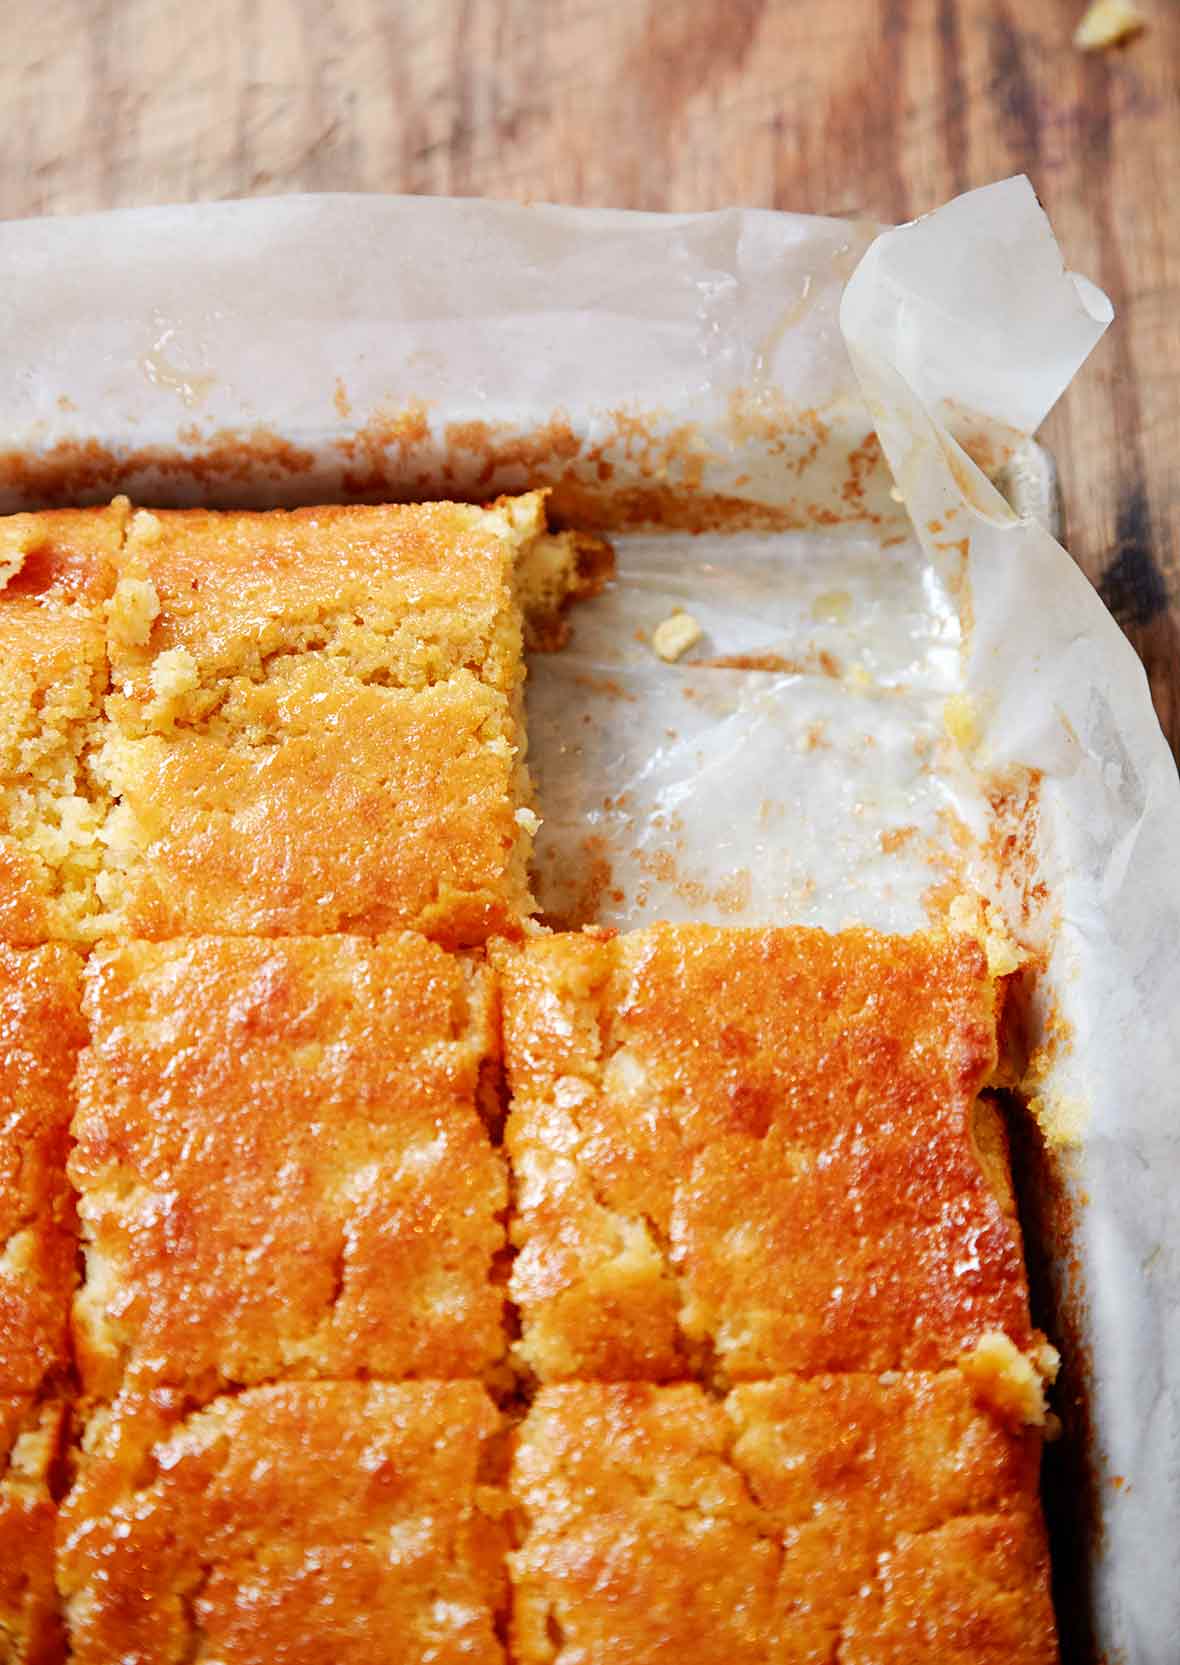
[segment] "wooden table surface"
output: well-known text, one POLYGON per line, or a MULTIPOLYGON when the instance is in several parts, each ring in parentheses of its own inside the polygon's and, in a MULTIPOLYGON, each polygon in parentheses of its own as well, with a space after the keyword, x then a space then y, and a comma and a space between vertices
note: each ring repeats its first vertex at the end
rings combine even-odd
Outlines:
POLYGON ((1121 49, 1084 57, 1070 43, 1083 0, 6 0, 0 75, 0 218, 158 202, 327 189, 478 194, 657 209, 702 209, 733 203, 904 219, 967 187, 1021 170, 1032 176, 1070 262, 1112 295, 1119 318, 1043 432, 1061 466, 1071 548, 1144 658, 1164 730, 1180 749, 1180 219, 1171 200, 1180 148, 1180 7, 1175 0, 1141 0, 1149 27, 1121 49))

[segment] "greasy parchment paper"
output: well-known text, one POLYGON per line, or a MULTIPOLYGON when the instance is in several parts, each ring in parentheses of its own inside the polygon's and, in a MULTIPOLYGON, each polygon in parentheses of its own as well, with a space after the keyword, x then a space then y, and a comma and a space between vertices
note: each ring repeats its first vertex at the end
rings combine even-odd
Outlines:
POLYGON ((922 540, 934 564, 963 536, 973 617, 965 648, 963 679, 980 712, 982 762, 997 772, 1014 763, 1041 772, 1039 869, 1053 899, 1049 965, 1037 993, 1042 1019, 1056 1003, 1071 1037, 1052 1060, 1046 1091, 1078 1132, 1076 1232, 1090 1361, 1103 1539, 1093 1569, 1097 1640, 1119 1658, 1154 1665, 1180 1656, 1180 1208, 1180 788, 1174 764, 1151 712, 1142 666, 1079 572, 1038 524, 1019 520, 959 450, 938 415, 947 398, 1031 430, 1110 311, 1087 283, 1068 277, 1026 181, 961 198, 929 219, 880 238, 843 296, 842 321, 873 418, 916 524, 946 529, 922 540))
POLYGON ((1039 966, 1031 991, 1032 1090, 1057 1141, 1075 1201, 1075 1259, 1058 1264, 1060 1292, 1082 1315, 1100 1522, 1091 1574, 1097 1644, 1130 1665, 1174 1661, 1180 1628, 1179 1212, 1169 1219, 1168 1196, 1179 1178, 1180 789, 1135 656, 1085 580, 1036 519, 1015 514, 988 479, 1010 464, 1110 320, 1104 297, 1067 273, 1027 181, 974 191, 921 222, 876 236, 871 225, 755 212, 659 216, 423 199, 298 198, 0 225, 0 375, 9 400, 0 451, 0 509, 129 493, 145 502, 284 503, 342 496, 475 495, 546 482, 557 517, 615 532, 619 579, 578 613, 571 647, 533 662, 528 703, 532 761, 545 821, 537 847, 538 892, 551 919, 635 926, 658 917, 918 927, 967 883, 992 897, 1039 966), (650 632, 677 605, 698 618, 703 639, 675 666, 653 656, 650 632))

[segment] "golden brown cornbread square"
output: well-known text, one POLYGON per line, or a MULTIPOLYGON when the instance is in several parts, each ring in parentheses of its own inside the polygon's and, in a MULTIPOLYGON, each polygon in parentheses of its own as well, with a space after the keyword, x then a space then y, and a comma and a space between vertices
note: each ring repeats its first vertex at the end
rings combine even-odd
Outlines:
POLYGON ((879 1574, 862 1601, 851 1610, 840 1655, 841 1665, 1014 1665, 1054 1665, 1059 1656, 1047 1593, 1047 1559, 1041 1522, 1021 1510, 955 1520, 926 1534, 903 1534, 881 1559, 879 1574))
POLYGON ((1055 1660, 1055 1626, 1049 1589, 1048 1556, 1039 1503, 1040 1434, 999 1417, 964 1372, 952 1370, 784 1378, 740 1386, 726 1399, 726 1413, 737 1432, 732 1455, 784 1546, 775 1623, 783 1658, 827 1661, 840 1638, 840 1660, 845 1659, 850 1631, 882 1630, 874 1614, 889 1583, 887 1559, 905 1539, 930 1543, 932 1585, 927 1615, 931 1631, 907 1658, 932 1664, 961 1656, 941 1648, 961 1611, 956 1585, 975 1609, 980 1645, 978 1660, 1055 1660), (957 1548, 959 1528, 982 1521, 1003 1521, 1023 1555, 1018 1611, 994 1597, 957 1548), (991 1634, 993 1651, 982 1644, 991 1634))
POLYGON ((59 1460, 66 1412, 62 1402, 39 1402, 29 1396, 0 1396, 0 1660, 6 1665, 57 1665, 65 1656, 54 1578, 54 1539, 56 1508, 50 1482, 59 1460))
POLYGON ((284 1376, 479 1376, 495 1368, 505 1349, 498 1259, 505 1241, 506 1173, 480 1108, 498 1041, 494 991, 487 968, 408 932, 384 938, 208 939, 105 945, 86 967, 84 1003, 91 1043, 81 1055, 70 1175, 77 1189, 87 1271, 75 1303, 75 1347, 85 1390, 109 1398, 125 1382, 184 1384, 201 1400, 229 1385, 284 1376))
POLYGON ((216 1660, 227 1665, 319 1665, 336 1658, 352 1665, 493 1665, 505 1657, 496 1632, 507 1604, 503 1483, 499 1478, 500 1417, 478 1384, 284 1383, 258 1387, 189 1414, 180 1395, 161 1389, 142 1401, 122 1400, 95 1415, 87 1429, 77 1483, 62 1508, 58 1569, 74 1665, 172 1665, 176 1660, 216 1660))
POLYGON ((0 1395, 35 1394, 61 1380, 69 1367, 68 1318, 76 1278, 77 1232, 73 1197, 65 1173, 76 1059, 85 1038, 80 1010, 80 958, 66 945, 22 949, 0 945, 0 1395))
POLYGON ((517 1665, 584 1660, 589 1665, 634 1665, 664 1657, 678 1664, 766 1661, 781 1554, 744 1477, 728 1459, 734 1435, 723 1406, 694 1385, 571 1383, 540 1389, 519 1432, 510 1479, 517 1547, 510 1560, 513 1601, 510 1653, 517 1665))
POLYGON ((1009 1197, 995 1194, 973 1135, 977 1096, 996 1062, 996 992, 978 943, 966 937, 661 926, 627 935, 576 933, 494 950, 503 983, 505 1062, 513 1100, 505 1135, 516 1184, 512 1294, 523 1316, 519 1358, 539 1378, 673 1379, 702 1372, 726 1382, 793 1372, 939 1367, 989 1332, 1005 1332, 1021 1350, 1032 1344, 1021 1244, 1009 1197))
POLYGON ((972 1655, 938 1650, 965 1617, 956 1586, 962 1579, 979 1661, 1050 1665, 1056 1656, 1044 1544, 1036 1507, 1037 1452, 1034 1436, 1013 1434, 976 1406, 960 1372, 784 1379, 742 1387, 720 1402, 694 1384, 570 1383, 541 1388, 521 1429, 510 1480, 520 1545, 511 1558, 513 1589, 512 1653, 519 1665, 639 1665, 661 1656, 685 1665, 828 1665, 835 1659, 879 1660, 870 1649, 877 1636, 900 1635, 896 1611, 920 1589, 928 1601, 910 1651, 895 1654, 909 1665, 935 1665, 972 1655), (1012 1553, 1002 1567, 974 1569, 965 1563, 966 1541, 977 1532, 1002 1534, 1012 1553), (899 1596, 893 1570, 895 1558, 910 1582, 899 1596), (920 1575, 907 1569, 914 1545, 924 1562, 920 1575))
POLYGON ((24 514, 0 518, 0 940, 23 944, 87 937, 99 906, 95 888, 102 852, 100 832, 110 801, 89 770, 107 684, 104 602, 111 593, 128 507, 122 499, 108 508, 24 514))
POLYGON ((514 932, 533 909, 526 872, 532 825, 521 700, 524 666, 514 567, 544 531, 543 494, 535 493, 482 509, 463 504, 320 508, 259 513, 137 512, 130 521, 110 613, 110 726, 95 765, 115 804, 104 830, 107 860, 99 889, 121 935, 162 938, 190 933, 276 935, 413 928, 454 947, 481 942, 492 931, 514 932))

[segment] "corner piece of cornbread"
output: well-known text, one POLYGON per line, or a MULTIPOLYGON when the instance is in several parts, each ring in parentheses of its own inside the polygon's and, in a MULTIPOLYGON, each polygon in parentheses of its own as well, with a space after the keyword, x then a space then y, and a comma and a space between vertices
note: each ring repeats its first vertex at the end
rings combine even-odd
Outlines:
POLYGON ((87 1429, 77 1482, 62 1508, 57 1569, 74 1665, 167 1665, 180 1660, 217 1659, 247 1665, 339 1659, 354 1665, 463 1665, 504 1660, 497 1632, 507 1606, 505 1496, 499 1471, 500 1417, 477 1383, 284 1383, 252 1389, 189 1414, 181 1396, 164 1390, 96 1412, 87 1429))
POLYGON ((696 1385, 570 1383, 541 1388, 521 1429, 511 1479, 519 1546, 511 1558, 513 1585, 512 1653, 517 1665, 555 1665, 566 1660, 674 1659, 681 1665, 855 1662, 859 1665, 1050 1665, 1057 1659, 1045 1544, 1037 1504, 1037 1440, 1012 1433, 975 1405, 961 1374, 952 1372, 786 1378, 741 1387, 719 1402, 696 1385))
POLYGON ((104 601, 112 594, 128 508, 124 499, 107 508, 14 515, 0 519, 0 941, 27 944, 83 936, 99 905, 95 888, 102 855, 100 831, 110 800, 89 770, 107 683, 104 601))
POLYGON ((75 1066, 85 1036, 79 1007, 81 960, 65 945, 50 944, 40 948, 21 949, 0 945, 0 1395, 40 1394, 59 1385, 69 1366, 68 1317, 76 1278, 77 1236, 73 1196, 65 1175, 75 1066))
POLYGON ((519 1360, 539 1378, 671 1379, 699 1375, 722 1384, 792 1372, 935 1368, 953 1363, 982 1333, 1004 1332, 1021 1351, 1033 1345, 1021 1242, 1010 1195, 994 1189, 996 1128, 987 1121, 987 1152, 976 1145, 977 1096, 996 1063, 997 992, 977 942, 965 937, 659 926, 629 935, 559 935, 493 951, 503 982, 505 1061, 512 1098, 505 1139, 516 1180, 512 1293, 522 1315, 519 1360))
POLYGON ((514 932, 534 909, 527 880, 529 783, 524 761, 522 626, 514 585, 516 562, 545 531, 543 494, 534 493, 483 509, 463 504, 321 508, 257 513, 137 512, 130 522, 110 608, 108 730, 95 766, 115 806, 104 827, 105 866, 99 890, 118 934, 157 938, 193 933, 276 935, 413 928, 455 947, 482 941, 490 931, 514 932))
POLYGON ((518 934, 535 907, 526 872, 535 819, 524 753, 522 613, 532 647, 561 645, 566 605, 599 589, 611 565, 609 546, 583 534, 547 531, 542 491, 479 506, 450 503, 312 508, 289 512, 135 511, 121 498, 107 508, 0 517, 0 942, 93 941, 107 935, 162 939, 187 934, 285 935, 415 928, 453 948, 481 944, 490 933, 518 934))
POLYGON ((109 1399, 124 1386, 171 1383, 202 1401, 226 1387, 286 1376, 475 1377, 494 1372, 506 1349, 497 1261, 505 1244, 506 1172, 481 1110, 487 1069, 499 1045, 492 981, 485 967, 408 932, 384 938, 210 939, 103 945, 86 965, 84 1002, 91 1042, 80 1058, 70 1175, 77 1189, 87 1271, 75 1303, 75 1348, 84 1391, 109 1399))
POLYGON ((65 1657, 54 1575, 54 1543, 56 1506, 50 1487, 51 1475, 60 1458, 66 1412, 63 1403, 0 1394, 0 1659, 7 1665, 55 1665, 65 1657))

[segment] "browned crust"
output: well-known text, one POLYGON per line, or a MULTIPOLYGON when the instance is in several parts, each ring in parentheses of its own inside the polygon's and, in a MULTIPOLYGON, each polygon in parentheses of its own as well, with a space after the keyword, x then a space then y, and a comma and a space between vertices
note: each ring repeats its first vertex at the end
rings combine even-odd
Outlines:
POLYGON ((996 993, 977 943, 963 937, 885 938, 866 931, 740 930, 661 926, 622 937, 558 936, 494 955, 504 980, 506 1066, 514 1100, 506 1131, 509 1155, 523 1182, 513 1229, 518 1251, 512 1286, 523 1317, 522 1357, 542 1377, 670 1378, 716 1369, 733 1381, 791 1370, 934 1368, 948 1363, 989 1329, 1004 1330, 1022 1349, 1032 1341, 1021 1247, 1008 1196, 997 1197, 973 1140, 974 1102, 996 1063, 996 993))

